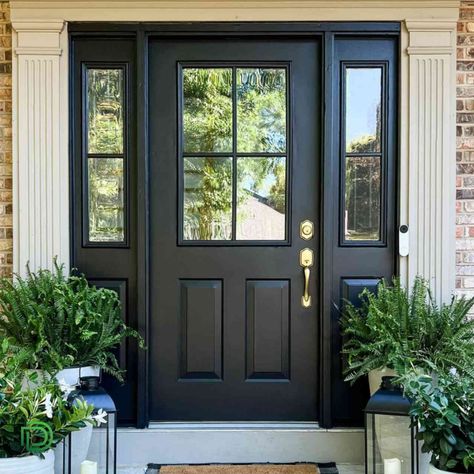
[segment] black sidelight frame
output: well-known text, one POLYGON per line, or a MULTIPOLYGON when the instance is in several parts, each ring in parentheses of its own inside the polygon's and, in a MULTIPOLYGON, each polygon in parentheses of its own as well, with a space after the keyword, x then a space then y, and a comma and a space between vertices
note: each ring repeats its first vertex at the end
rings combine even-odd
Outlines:
POLYGON ((388 122, 386 113, 388 109, 388 73, 389 65, 388 61, 341 61, 340 83, 340 118, 341 122, 340 131, 340 202, 339 206, 340 218, 340 226, 339 241, 341 246, 352 247, 358 247, 362 246, 371 247, 384 247, 388 244, 386 238, 387 232, 387 211, 386 207, 387 203, 387 147, 388 149, 387 130, 388 122), (345 177, 347 160, 348 157, 364 157, 378 157, 380 160, 380 174, 381 178, 380 187, 379 237, 379 240, 347 240, 345 237, 344 227, 342 224, 344 221, 345 199, 346 183, 345 177), (377 68, 381 70, 381 148, 379 152, 369 152, 359 153, 346 151, 346 131, 347 111, 346 107, 347 103, 347 68, 356 69, 364 69, 377 68))
MULTIPOLYGON (((231 23, 72 23, 68 25, 70 41, 70 98, 71 214, 71 262, 93 280, 126 281, 128 318, 147 341, 150 315, 149 306, 150 287, 149 282, 149 171, 148 88, 148 46, 150 38, 263 38, 267 40, 290 38, 318 38, 323 45, 321 128, 320 173, 322 183, 320 200, 321 222, 316 224, 321 234, 319 253, 321 262, 319 292, 319 357, 321 364, 318 375, 320 408, 319 424, 323 427, 331 427, 337 424, 360 424, 361 420, 339 420, 337 414, 339 400, 334 393, 340 389, 332 381, 340 376, 340 357, 334 352, 338 345, 336 298, 339 294, 342 280, 335 262, 336 247, 353 247, 352 243, 341 242, 340 225, 340 198, 334 190, 341 178, 339 162, 341 158, 339 127, 340 107, 337 84, 341 59, 336 57, 336 42, 340 39, 356 39, 392 41, 398 45, 401 24, 389 22, 305 22, 283 23, 277 22, 257 23, 251 22, 231 23), (82 198, 84 179, 76 161, 83 158, 80 142, 83 134, 75 106, 80 100, 75 72, 76 48, 80 42, 124 42, 130 46, 129 74, 127 79, 126 126, 127 174, 126 215, 127 245, 120 250, 115 243, 108 245, 83 242, 82 227, 84 223, 80 203, 82 198), (109 272, 94 265, 99 251, 108 251, 106 261, 109 272), (117 269, 110 267, 117 260, 117 269)), ((123 403, 132 405, 133 414, 122 420, 123 424, 144 427, 149 423, 148 404, 149 393, 148 384, 149 363, 147 353, 139 350, 132 341, 127 349, 127 363, 133 386, 127 389, 123 403)), ((381 242, 360 243, 359 246, 382 247, 381 251, 391 252, 391 256, 385 257, 384 264, 391 267, 383 274, 363 275, 370 279, 397 273, 395 248, 398 210, 394 208, 383 217, 386 227, 381 242)), ((290 245, 288 227, 291 220, 291 200, 292 150, 290 120, 287 120, 287 192, 286 241, 237 242, 233 245, 290 245)), ((394 111, 385 127, 392 128, 392 138, 386 144, 394 161, 398 155, 397 122, 398 96, 393 94, 385 99, 394 111)), ((383 193, 393 197, 381 201, 382 209, 396 201, 396 166, 383 188, 383 193)), ((397 80, 397 64, 389 81, 397 80)), ((358 62, 347 57, 346 63, 350 65, 358 62)), ((105 57, 104 66, 113 62, 105 57)), ((286 100, 291 102, 291 89, 286 100)), ((194 245, 187 240, 184 245, 194 245)), ((373 65, 382 62, 375 59, 373 65)), ((291 115, 291 105, 287 113, 291 115)))
POLYGON ((82 120, 85 127, 82 137, 82 176, 83 192, 82 215, 82 247, 98 248, 102 247, 115 248, 129 248, 129 215, 130 211, 129 207, 129 169, 128 171, 129 151, 128 135, 129 106, 128 101, 130 97, 129 82, 129 67, 127 63, 113 62, 114 63, 100 62, 84 62, 82 65, 82 85, 81 89, 82 97, 82 120), (87 95, 87 88, 88 84, 87 79, 89 70, 94 70, 97 69, 108 70, 110 69, 121 70, 123 75, 122 89, 123 125, 123 146, 122 153, 89 153, 87 126, 89 113, 87 95), (123 240, 109 241, 90 241, 89 201, 89 188, 88 175, 89 159, 121 159, 123 163, 123 228, 123 240))

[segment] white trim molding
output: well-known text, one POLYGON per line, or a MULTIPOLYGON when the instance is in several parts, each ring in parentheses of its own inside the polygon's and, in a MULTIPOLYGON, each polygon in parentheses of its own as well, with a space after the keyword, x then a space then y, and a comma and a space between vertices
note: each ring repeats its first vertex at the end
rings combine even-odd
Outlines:
POLYGON ((435 296, 438 300, 446 300, 450 298, 454 289, 455 271, 455 111, 456 85, 456 21, 407 20, 405 23, 408 34, 408 88, 402 93, 406 94, 408 109, 408 187, 407 191, 408 203, 408 221, 410 232, 410 252, 408 270, 408 280, 412 281, 416 275, 421 275, 429 281, 435 296))
POLYGON ((12 19, 29 18, 44 19, 59 18, 69 21, 250 21, 402 21, 407 18, 416 19, 424 19, 449 18, 456 14, 460 4, 459 0, 294 0, 11 0, 12 19))
POLYGON ((13 21, 13 98, 14 160, 13 164, 14 182, 14 271, 23 274, 28 262, 31 269, 50 268, 56 255, 61 262, 69 263, 69 206, 68 127, 68 97, 67 36, 64 21, 13 21))

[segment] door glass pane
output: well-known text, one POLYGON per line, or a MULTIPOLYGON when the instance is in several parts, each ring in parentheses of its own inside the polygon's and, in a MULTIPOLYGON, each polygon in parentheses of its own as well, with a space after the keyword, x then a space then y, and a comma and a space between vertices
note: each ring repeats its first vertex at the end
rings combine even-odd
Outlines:
POLYGON ((245 153, 262 152, 286 152, 286 68, 247 68, 243 69, 237 68, 236 74, 237 86, 237 151, 245 153))
POLYGON ((345 121, 346 137, 346 152, 351 153, 381 152, 381 130, 382 112, 381 108, 382 100, 382 69, 379 67, 371 68, 346 68, 346 117, 345 121))
POLYGON ((87 76, 88 145, 88 153, 115 154, 123 154, 124 138, 123 109, 123 92, 124 86, 123 69, 87 69, 87 76))
POLYGON ((232 68, 184 68, 182 78, 183 86, 183 148, 185 152, 232 152, 232 68))
POLYGON ((124 241, 124 167, 122 158, 88 158, 88 199, 89 221, 89 241, 96 242, 124 241))
POLYGON ((375 241, 380 240, 381 187, 381 158, 378 156, 348 156, 346 160, 345 193, 345 240, 356 241, 375 241))
POLYGON ((240 240, 285 240, 286 189, 286 157, 266 157, 244 158, 238 157, 237 162, 237 175, 238 179, 237 190, 237 215, 236 238, 240 240))
POLYGON ((195 157, 184 159, 184 193, 183 212, 184 216, 183 235, 184 240, 230 240, 232 236, 232 158, 212 157, 195 157))

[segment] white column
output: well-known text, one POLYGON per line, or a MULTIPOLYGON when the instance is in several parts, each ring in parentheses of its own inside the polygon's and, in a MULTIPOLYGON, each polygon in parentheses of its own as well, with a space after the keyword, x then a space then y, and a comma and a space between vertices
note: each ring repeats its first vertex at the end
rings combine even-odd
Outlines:
POLYGON ((408 258, 408 280, 412 281, 416 275, 421 275, 429 281, 436 299, 440 301, 449 299, 455 287, 455 145, 456 21, 419 20, 405 22, 408 33, 408 103, 407 155, 408 159, 407 173, 408 189, 401 187, 401 193, 407 192, 409 196, 401 196, 402 200, 408 199, 408 221, 410 232, 410 254, 408 258))
POLYGON ((64 21, 13 22, 14 37, 13 42, 13 94, 14 108, 13 127, 14 245, 14 272, 24 273, 25 265, 29 262, 31 269, 50 268, 54 257, 69 266, 69 155, 68 148, 67 34, 64 21))

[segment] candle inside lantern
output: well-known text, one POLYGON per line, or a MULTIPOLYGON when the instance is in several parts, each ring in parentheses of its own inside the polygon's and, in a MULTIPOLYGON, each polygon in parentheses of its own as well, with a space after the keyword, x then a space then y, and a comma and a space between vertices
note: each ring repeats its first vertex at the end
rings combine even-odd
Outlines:
POLYGON ((401 474, 401 463, 400 459, 396 458, 392 458, 390 459, 384 459, 384 474, 401 474))
POLYGON ((97 462, 86 460, 81 463, 81 467, 80 474, 96 474, 98 473, 97 462))

